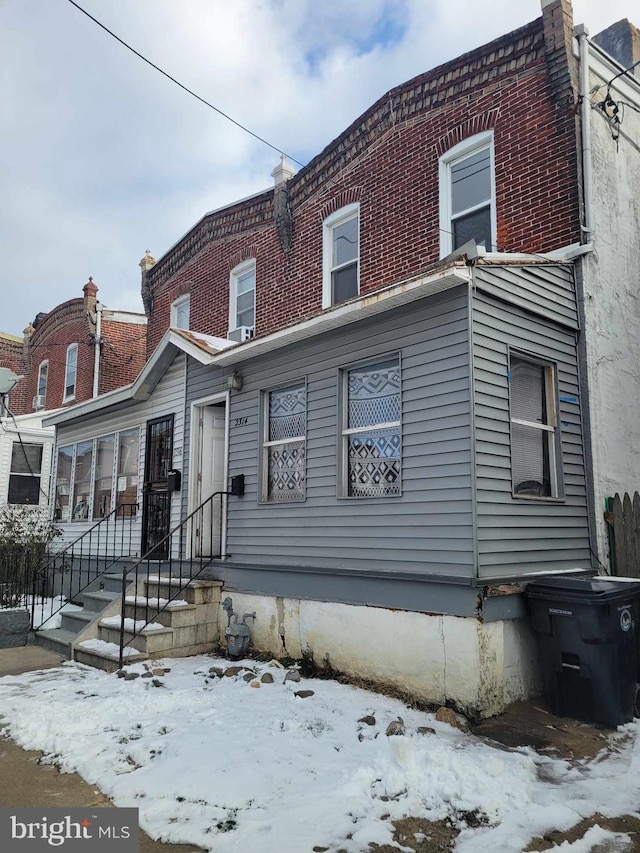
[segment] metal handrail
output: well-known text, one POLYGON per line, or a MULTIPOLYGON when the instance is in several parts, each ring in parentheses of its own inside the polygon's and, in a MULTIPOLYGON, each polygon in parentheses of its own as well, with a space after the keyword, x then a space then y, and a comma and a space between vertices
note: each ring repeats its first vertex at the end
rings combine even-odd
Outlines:
MULTIPOLYGON (((229 491, 219 491, 212 494, 188 515, 184 518, 131 567, 123 569, 121 607, 119 654, 119 668, 123 669, 124 661, 125 633, 129 635, 128 640, 130 642, 142 633, 148 625, 176 599, 190 583, 204 571, 218 555, 203 555, 205 540, 213 545, 213 502, 215 498, 236 493, 229 491), (138 620, 138 604, 136 595, 134 603, 133 630, 125 631, 126 591, 128 585, 135 584, 136 593, 139 587, 140 574, 144 578, 146 573, 147 589, 151 573, 152 564, 158 574, 157 561, 152 556, 167 544, 167 552, 171 563, 171 541, 174 535, 180 532, 180 554, 177 561, 180 567, 179 582, 176 586, 176 590, 161 607, 158 595, 158 606, 151 609, 147 595, 138 620), (183 556, 184 534, 188 524, 195 519, 201 523, 191 525, 191 545, 188 559, 183 556), (195 560, 192 556, 199 539, 199 553, 195 560), (186 562, 189 570, 187 575, 183 575, 183 566, 186 562), (146 563, 146 570, 140 571, 140 567, 146 563), (142 626, 137 629, 137 621, 143 622, 142 626), (205 531, 205 520, 209 525, 205 531), (200 568, 194 571, 194 564, 200 568), (208 538, 203 534, 208 532, 208 538)), ((221 553, 222 531, 222 502, 221 500, 219 526, 219 549, 221 553)))
POLYGON ((118 527, 114 525, 112 537, 110 537, 111 523, 117 525, 118 521, 132 520, 137 517, 138 503, 122 503, 61 550, 57 552, 43 565, 33 572, 30 591, 30 619, 33 630, 43 630, 49 620, 111 568, 122 556, 129 556, 132 542, 132 531, 130 524, 126 530, 123 523, 118 537, 118 527), (56 587, 57 580, 59 584, 60 603, 55 607, 56 587), (37 607, 39 606, 39 624, 35 626, 37 607), (45 619, 45 601, 50 602, 45 619), (76 559, 80 563, 77 571, 75 565, 76 559), (128 553, 125 553, 125 541, 128 545, 128 553), (112 552, 107 551, 111 540, 112 552), (83 561, 88 562, 83 572, 83 561), (65 579, 68 592, 65 596, 65 579), (38 606, 38 591, 40 602, 38 606))

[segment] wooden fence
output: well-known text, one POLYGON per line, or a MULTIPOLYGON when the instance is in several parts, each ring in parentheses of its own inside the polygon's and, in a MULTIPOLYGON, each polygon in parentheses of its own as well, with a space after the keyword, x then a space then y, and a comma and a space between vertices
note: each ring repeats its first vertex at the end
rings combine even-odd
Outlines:
POLYGON ((618 493, 612 498, 606 498, 606 511, 604 517, 609 527, 612 561, 612 573, 618 576, 640 578, 640 496, 636 490, 632 499, 627 492, 622 499, 618 493))

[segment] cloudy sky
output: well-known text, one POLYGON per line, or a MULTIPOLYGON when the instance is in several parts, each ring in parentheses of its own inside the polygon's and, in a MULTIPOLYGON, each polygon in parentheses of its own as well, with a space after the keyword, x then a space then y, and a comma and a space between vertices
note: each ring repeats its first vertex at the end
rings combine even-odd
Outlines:
MULTIPOLYGON (((137 58, 65 0, 0 0, 0 330, 17 335, 36 314, 78 294, 90 274, 99 286, 101 300, 110 307, 140 311, 138 262, 148 248, 157 259, 207 211, 269 186, 278 155, 208 109, 137 58)), ((81 6, 161 68, 298 161, 305 163, 390 87, 540 16, 540 0, 239 0, 78 0, 81 6)), ((574 0, 574 20, 586 23, 592 35, 622 17, 634 17, 634 0, 574 0)))

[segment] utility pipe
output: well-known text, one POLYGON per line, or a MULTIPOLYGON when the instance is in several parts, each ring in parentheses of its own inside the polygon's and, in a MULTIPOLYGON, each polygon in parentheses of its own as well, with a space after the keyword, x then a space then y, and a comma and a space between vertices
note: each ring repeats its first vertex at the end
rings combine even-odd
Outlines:
POLYGON ((591 208, 592 188, 591 130, 590 122, 589 77, 589 64, 588 60, 589 52, 588 30, 583 23, 574 28, 574 34, 578 42, 580 69, 581 136, 582 150, 583 202, 584 207, 582 231, 586 233, 586 241, 590 241, 592 230, 591 208))
POLYGON ((100 367, 101 345, 101 318, 103 306, 101 302, 96 302, 96 324, 95 339, 94 360, 93 383, 93 390, 92 394, 93 398, 98 397, 100 367))

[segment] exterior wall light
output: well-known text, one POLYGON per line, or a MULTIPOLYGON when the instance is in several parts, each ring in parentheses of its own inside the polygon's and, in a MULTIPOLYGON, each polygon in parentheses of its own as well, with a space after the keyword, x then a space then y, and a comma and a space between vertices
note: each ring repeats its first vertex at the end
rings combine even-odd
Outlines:
POLYGON ((242 390, 243 384, 243 377, 237 372, 239 371, 234 370, 233 374, 227 378, 227 386, 230 391, 238 391, 242 390))

